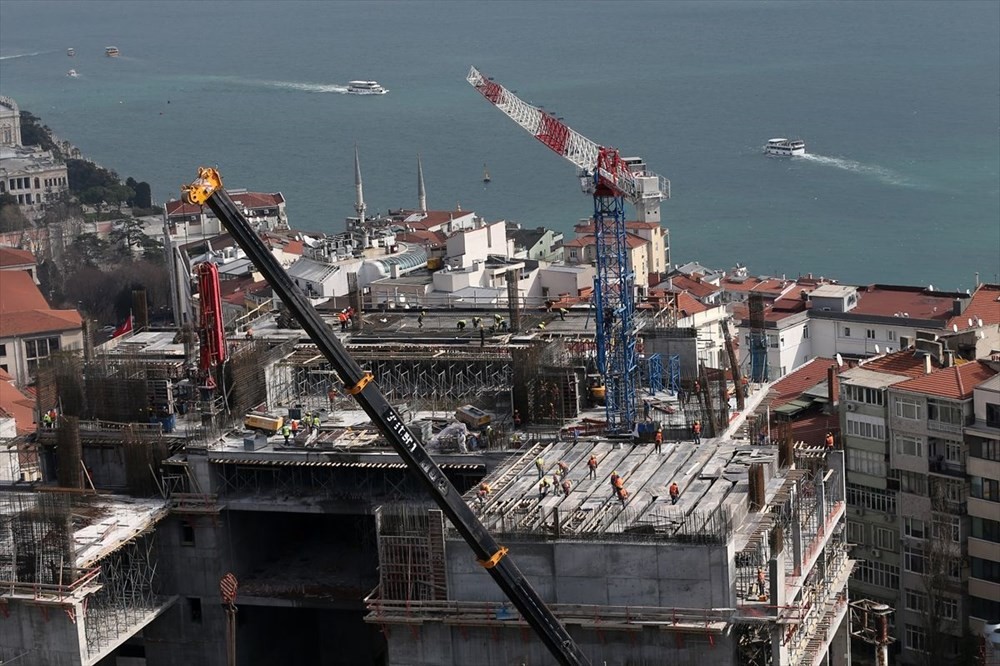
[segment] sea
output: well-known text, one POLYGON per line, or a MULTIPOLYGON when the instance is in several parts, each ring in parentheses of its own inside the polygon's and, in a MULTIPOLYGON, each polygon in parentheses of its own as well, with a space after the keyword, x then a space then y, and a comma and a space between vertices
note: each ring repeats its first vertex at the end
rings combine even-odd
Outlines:
POLYGON ((1000 2, 504 2, 375 2, 58 2, 1 0, 0 5, 0 92, 41 118, 57 135, 121 176, 150 182, 157 202, 173 199, 202 165, 218 166, 228 187, 284 193, 291 224, 302 229, 336 233, 354 210, 354 146, 360 151, 368 211, 417 206, 417 156, 422 160, 430 209, 461 210, 566 232, 592 212, 592 202, 580 190, 574 168, 490 105, 464 80, 471 64, 596 142, 645 159, 649 168, 672 180, 672 196, 661 208, 671 234, 672 260, 728 269, 743 263, 755 274, 828 276, 846 283, 932 285, 938 290, 972 289, 976 280, 1000 282, 1000 2), (762 145, 778 136, 805 139, 809 155, 801 158, 764 157, 762 145), (375 79, 391 91, 383 96, 345 95, 348 80, 375 79), (108 44, 120 48, 121 58, 105 57, 108 44))

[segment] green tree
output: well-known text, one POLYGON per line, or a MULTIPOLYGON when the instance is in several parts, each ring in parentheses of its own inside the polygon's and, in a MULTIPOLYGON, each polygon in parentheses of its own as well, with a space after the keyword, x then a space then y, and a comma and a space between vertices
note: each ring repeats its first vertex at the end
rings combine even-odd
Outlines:
POLYGON ((31 223, 20 209, 16 197, 8 193, 0 194, 0 232, 19 231, 30 227, 31 223))
POLYGON ((132 187, 135 193, 134 202, 134 207, 142 209, 150 209, 152 206, 151 188, 148 182, 143 181, 135 184, 132 187))
POLYGON ((143 231, 143 224, 137 219, 132 217, 128 217, 116 224, 114 228, 109 235, 109 242, 121 256, 128 257, 132 256, 134 248, 143 247, 143 241, 146 237, 143 231))
POLYGON ((79 267, 87 266, 96 268, 105 262, 109 246, 107 242, 93 233, 85 233, 80 235, 71 243, 66 252, 68 265, 79 267))

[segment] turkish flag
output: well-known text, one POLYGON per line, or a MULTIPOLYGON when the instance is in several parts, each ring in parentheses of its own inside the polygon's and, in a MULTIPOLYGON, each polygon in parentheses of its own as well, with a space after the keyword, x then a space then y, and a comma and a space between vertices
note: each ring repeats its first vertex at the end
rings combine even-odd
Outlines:
POLYGON ((134 329, 132 324, 133 318, 131 313, 124 322, 118 327, 114 331, 111 338, 116 338, 127 333, 129 333, 134 329))

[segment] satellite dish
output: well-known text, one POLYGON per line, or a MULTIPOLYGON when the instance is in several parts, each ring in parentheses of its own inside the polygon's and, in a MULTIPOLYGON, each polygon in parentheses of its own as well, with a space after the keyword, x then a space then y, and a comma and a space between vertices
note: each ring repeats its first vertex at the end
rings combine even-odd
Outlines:
POLYGON ((838 367, 843 367, 844 364, 843 359, 840 353, 837 353, 835 358, 838 365, 838 367))
POLYGON ((968 320, 968 326, 971 328, 974 324, 973 320, 974 319, 970 318, 968 320))
POLYGON ((934 287, 933 284, 929 284, 928 287, 928 291, 932 292, 934 291, 934 287))
POLYGON ((957 324, 953 324, 952 328, 953 330, 953 332, 957 333, 958 331, 958 326, 957 324))
POLYGON ((880 352, 880 348, 878 344, 875 344, 874 349, 877 356, 880 352))
POLYGON ((983 321, 981 318, 977 318, 977 326, 981 328, 983 327, 983 321))
POLYGON ((886 352, 887 354, 891 354, 893 350, 892 348, 887 346, 886 348, 886 352))

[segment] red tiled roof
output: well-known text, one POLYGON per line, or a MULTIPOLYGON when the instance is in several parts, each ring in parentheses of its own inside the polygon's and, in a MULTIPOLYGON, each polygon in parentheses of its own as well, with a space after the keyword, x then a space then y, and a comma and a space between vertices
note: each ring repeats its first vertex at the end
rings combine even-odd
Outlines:
POLYGON ((0 380, 0 411, 5 412, 14 418, 18 436, 36 431, 36 425, 34 421, 34 414, 35 400, 24 394, 10 381, 8 375, 6 380, 0 380))
POLYGON ((688 292, 697 298, 704 298, 719 291, 720 288, 710 283, 695 279, 682 274, 677 274, 668 279, 675 290, 680 290, 688 292))
POLYGON ((720 282, 720 287, 730 291, 745 292, 768 293, 778 295, 784 293, 794 282, 773 278, 762 279, 752 276, 740 281, 733 281, 732 278, 723 278, 720 282))
POLYGON ((0 275, 0 338, 16 337, 29 334, 67 330, 81 327, 82 323, 79 313, 75 310, 55 310, 50 308, 28 272, 24 271, 2 271, 0 275))
POLYGON ((11 381, 14 379, 12 375, 10 375, 7 371, 0 367, 0 382, 5 381, 11 381))
POLYGON ((304 242, 301 240, 291 240, 282 248, 283 252, 289 254, 302 255, 304 250, 304 242))
MULTIPOLYGON (((596 237, 592 234, 587 234, 562 244, 567 247, 583 247, 596 246, 596 237)), ((647 244, 649 241, 633 234, 627 234, 626 243, 629 249, 633 249, 647 244)))
POLYGON ((32 266, 37 263, 33 254, 29 251, 8 247, 0 247, 0 268, 4 268, 26 266, 32 266))
MULTIPOLYGON (((231 198, 242 208, 253 210, 265 208, 274 208, 285 201, 281 193, 270 193, 247 192, 231 194, 231 198)), ((201 207, 189 204, 179 200, 166 202, 165 207, 168 216, 185 215, 194 215, 201 212, 201 207)))
POLYGON ((455 211, 438 211, 412 212, 402 221, 405 225, 415 230, 420 230, 429 231, 445 225, 454 219, 461 218, 473 214, 472 211, 466 211, 459 210, 455 211))
POLYGON ((975 361, 938 370, 894 385, 893 389, 925 394, 939 397, 955 399, 965 399, 973 396, 973 389, 978 385, 997 374, 997 372, 982 362, 975 361))
MULTIPOLYGON (((920 377, 925 375, 925 361, 923 355, 915 353, 913 349, 906 349, 862 362, 861 367, 873 371, 909 377, 920 377)), ((932 357, 932 368, 938 368, 942 367, 932 357)))
POLYGON ((685 317, 693 315, 710 309, 691 295, 684 291, 677 293, 677 308, 681 315, 685 317))
POLYGON ((829 358, 817 357, 790 373, 773 384, 770 390, 777 394, 770 404, 772 408, 785 404, 797 398, 805 391, 812 388, 821 382, 826 381, 828 368, 832 366, 836 367, 836 360, 829 358))
POLYGON ((936 319, 945 321, 951 317, 952 305, 955 295, 942 292, 932 291, 919 287, 884 285, 871 285, 858 290, 858 303, 850 312, 854 314, 867 314, 892 317, 905 314, 912 319, 936 319))
POLYGON ((953 316, 947 323, 946 327, 951 328, 954 324, 961 330, 970 328, 969 322, 971 318, 973 327, 978 326, 977 320, 981 319, 984 325, 993 325, 1000 324, 1000 284, 982 284, 973 295, 970 303, 961 315, 953 316))
POLYGON ((400 242, 434 246, 443 246, 447 240, 447 236, 443 231, 413 230, 415 231, 398 234, 397 238, 400 242))

